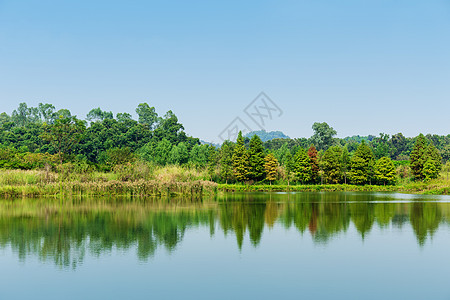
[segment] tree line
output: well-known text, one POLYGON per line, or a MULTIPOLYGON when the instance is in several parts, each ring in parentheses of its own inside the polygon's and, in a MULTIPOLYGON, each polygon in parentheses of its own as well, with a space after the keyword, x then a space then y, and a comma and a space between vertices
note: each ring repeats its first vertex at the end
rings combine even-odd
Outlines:
POLYGON ((257 133, 250 138, 239 135, 236 141, 226 141, 219 147, 201 144, 199 139, 188 136, 175 114, 170 110, 161 118, 153 107, 143 102, 136 107, 137 121, 128 113, 115 114, 98 108, 91 109, 84 120, 74 117, 68 109, 56 110, 52 104, 40 104, 36 107, 28 107, 26 103, 22 103, 9 115, 5 113, 0 114, 0 168, 31 169, 69 162, 75 164, 92 166, 100 170, 112 170, 115 166, 141 160, 157 165, 184 165, 189 167, 206 169, 210 179, 216 182, 231 183, 239 182, 252 183, 256 182, 298 184, 338 183, 365 184, 394 184, 398 178, 412 178, 416 180, 429 180, 438 177, 443 163, 450 159, 447 152, 450 144, 450 136, 420 135, 415 138, 406 138, 400 133, 390 137, 386 135, 362 137, 356 136, 340 139, 335 137, 337 132, 326 123, 314 123, 312 127, 314 134, 309 138, 292 139, 279 138, 263 142, 257 133))

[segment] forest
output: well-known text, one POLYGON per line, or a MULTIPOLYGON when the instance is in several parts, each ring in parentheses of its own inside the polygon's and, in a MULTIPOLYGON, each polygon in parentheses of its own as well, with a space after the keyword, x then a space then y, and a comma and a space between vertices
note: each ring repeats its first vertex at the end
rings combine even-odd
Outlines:
MULTIPOLYGON (((128 166, 145 165, 153 170, 168 167, 177 167, 182 170, 195 170, 203 180, 219 183, 270 184, 342 184, 365 185, 391 185, 413 181, 425 182, 444 176, 449 172, 450 146, 450 136, 426 135, 409 138, 400 133, 391 136, 382 133, 378 136, 356 136, 336 139, 337 132, 326 123, 313 123, 313 135, 309 138, 276 138, 263 142, 258 133, 245 137, 240 132, 236 141, 226 141, 219 147, 201 143, 199 139, 186 135, 184 127, 173 112, 169 111, 161 117, 156 112, 155 108, 146 103, 140 103, 136 109, 137 121, 128 113, 115 114, 95 107, 82 119, 72 115, 68 109, 56 110, 53 105, 40 103, 37 107, 28 107, 25 102, 10 114, 3 112, 0 116, 0 168, 6 170, 45 170, 55 172, 89 173, 94 172, 116 173, 128 166)), ((260 132, 265 140, 270 134, 260 132)), ((284 136, 280 131, 274 136, 284 136)))

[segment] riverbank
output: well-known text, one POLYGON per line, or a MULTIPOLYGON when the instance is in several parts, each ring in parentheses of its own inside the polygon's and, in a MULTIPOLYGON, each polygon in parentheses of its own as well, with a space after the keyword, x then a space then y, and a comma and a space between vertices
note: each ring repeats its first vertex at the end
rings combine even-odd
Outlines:
POLYGON ((307 185, 253 185, 231 184, 218 184, 218 190, 224 192, 346 192, 399 192, 419 194, 444 195, 450 195, 450 181, 436 180, 435 181, 425 182, 414 182, 405 184, 381 186, 377 185, 366 185, 362 186, 346 184, 329 184, 307 185))
POLYGON ((217 184, 204 179, 203 174, 177 167, 169 167, 159 170, 131 169, 119 172, 103 173, 105 172, 71 173, 62 174, 57 172, 13 170, 0 170, 0 198, 60 197, 80 197, 91 196, 100 197, 109 196, 132 197, 144 197, 155 196, 160 197, 173 196, 198 197, 206 195, 211 195, 217 192, 217 184))
POLYGON ((108 197, 112 196, 123 197, 159 197, 180 196, 188 198, 214 195, 218 192, 342 192, 346 191, 353 192, 398 192, 419 194, 450 195, 450 181, 443 178, 427 182, 408 182, 392 186, 366 185, 362 186, 346 184, 300 185, 288 185, 276 184, 272 185, 258 184, 251 185, 239 184, 218 184, 207 180, 207 175, 194 169, 190 169, 178 167, 166 167, 155 170, 150 170, 132 168, 126 171, 105 173, 106 172, 72 173, 62 174, 57 172, 13 170, 0 170, 0 198, 25 198, 48 197, 108 197))

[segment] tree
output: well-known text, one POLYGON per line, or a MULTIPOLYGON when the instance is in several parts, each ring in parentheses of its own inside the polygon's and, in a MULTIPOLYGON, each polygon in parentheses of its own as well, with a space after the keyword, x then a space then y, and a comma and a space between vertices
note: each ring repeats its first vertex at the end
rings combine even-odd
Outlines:
POLYGON ((248 160, 249 156, 244 144, 244 139, 240 130, 237 140, 236 144, 232 158, 233 169, 234 171, 234 175, 237 180, 241 182, 248 180, 249 173, 248 160))
POLYGON ((411 170, 413 175, 416 180, 421 180, 425 179, 423 172, 424 165, 427 160, 426 155, 426 150, 428 146, 428 142, 423 134, 420 134, 416 139, 416 141, 413 150, 410 155, 410 164, 411 170))
POLYGON ((216 166, 218 165, 218 152, 214 146, 209 145, 208 147, 207 166, 208 173, 210 177, 210 180, 213 180, 213 176, 215 175, 216 166))
POLYGON ((312 172, 311 161, 305 150, 303 148, 299 149, 294 157, 294 159, 295 167, 294 165, 295 178, 303 183, 306 183, 311 181, 312 177, 312 172))
POLYGON ((60 163, 62 163, 65 157, 70 154, 72 149, 75 145, 79 143, 85 130, 85 126, 83 121, 79 120, 74 117, 67 118, 63 118, 59 117, 53 124, 44 124, 44 133, 42 134, 42 138, 50 143, 53 148, 55 149, 58 154, 60 159, 60 163))
POLYGON ((337 133, 336 131, 325 122, 321 123, 314 123, 312 127, 312 128, 314 132, 313 136, 311 138, 312 143, 317 146, 318 150, 326 150, 331 146, 333 145, 333 138, 337 133))
POLYGON ((351 167, 351 160, 347 147, 344 147, 342 152, 341 161, 342 171, 344 178, 344 183, 347 184, 347 174, 351 167))
POLYGON ((384 185, 389 184, 394 184, 395 182, 396 176, 396 172, 395 167, 392 161, 389 157, 382 157, 376 162, 374 170, 374 176, 378 183, 383 183, 384 185))
POLYGON ((40 114, 42 117, 44 122, 48 124, 54 121, 54 115, 55 107, 51 104, 45 103, 47 104, 39 103, 38 107, 40 114))
POLYGON ((295 165, 293 157, 290 151, 288 151, 284 159, 284 165, 286 174, 286 178, 288 182, 288 186, 289 185, 293 172, 294 174, 294 169, 295 165))
POLYGON ((98 121, 103 121, 107 119, 113 119, 113 113, 111 112, 102 111, 100 108, 101 107, 99 107, 91 110, 87 115, 87 116, 86 120, 95 122, 98 121))
POLYGON ((210 151, 210 146, 208 145, 194 145, 191 150, 189 156, 189 162, 193 164, 198 167, 203 167, 207 166, 208 162, 208 158, 210 151))
POLYGON ((18 108, 12 112, 12 116, 11 117, 16 126, 22 127, 26 126, 29 122, 30 110, 27 105, 26 103, 20 103, 18 108))
POLYGON ((270 153, 264 158, 265 162, 264 167, 265 168, 266 178, 270 183, 275 180, 277 179, 278 162, 274 155, 271 153, 270 153))
POLYGON ((322 161, 324 175, 326 182, 331 183, 340 183, 342 176, 341 169, 342 171, 342 163, 341 159, 342 155, 342 149, 338 146, 332 146, 326 150, 323 156, 322 161))
POLYGON ((440 153, 436 147, 431 143, 430 143, 426 149, 425 151, 425 155, 427 160, 431 159, 435 165, 435 167, 437 174, 435 178, 437 178, 438 175, 442 168, 442 157, 440 153))
POLYGON ((0 114, 0 125, 2 125, 11 121, 11 117, 6 113, 4 112, 0 114))
POLYGON ((422 176, 426 182, 432 179, 436 179, 438 176, 439 172, 436 167, 435 162, 433 159, 429 158, 425 163, 423 167, 422 174, 422 176))
POLYGON ((127 113, 118 113, 116 116, 117 121, 121 123, 125 123, 133 120, 131 114, 127 113))
POLYGON ((350 178, 353 183, 358 184, 364 184, 371 183, 371 179, 373 178, 375 159, 374 155, 370 147, 366 144, 364 139, 359 146, 351 159, 351 165, 350 178))
POLYGON ((248 178, 252 180, 258 181, 262 180, 265 176, 264 161, 264 148, 261 140, 258 135, 253 135, 250 141, 249 149, 248 154, 249 154, 248 171, 248 178))
POLYGON ((171 150, 170 151, 167 163, 180 165, 187 163, 187 162, 189 158, 189 153, 185 143, 182 142, 177 145, 173 146, 171 150))
POLYGON ((154 107, 150 107, 147 103, 140 103, 136 109, 136 113, 138 114, 138 122, 141 124, 146 124, 150 129, 154 128, 158 120, 158 116, 156 112, 154 107))
POLYGON ((307 152, 309 159, 310 157, 311 169, 311 180, 313 183, 317 183, 319 177, 319 173, 320 169, 318 159, 318 153, 314 145, 311 145, 307 152))
POLYGON ((225 141, 222 145, 220 149, 220 175, 223 180, 227 183, 228 183, 228 181, 233 179, 233 159, 232 159, 234 151, 234 144, 229 141, 225 141))

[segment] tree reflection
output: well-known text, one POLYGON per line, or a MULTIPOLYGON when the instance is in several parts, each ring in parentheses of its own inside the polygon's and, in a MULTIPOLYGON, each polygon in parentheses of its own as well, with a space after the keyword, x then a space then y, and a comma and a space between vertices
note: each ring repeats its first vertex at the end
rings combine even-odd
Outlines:
POLYGON ((431 202, 394 203, 386 201, 374 201, 368 196, 343 195, 339 194, 312 194, 278 195, 267 201, 264 194, 234 195, 225 199, 188 204, 169 200, 165 203, 146 201, 103 201, 97 200, 73 202, 67 201, 63 204, 55 203, 49 200, 0 201, 0 248, 11 247, 22 262, 30 255, 36 256, 43 261, 50 261, 63 268, 76 268, 85 258, 87 253, 92 256, 99 256, 117 250, 135 250, 138 258, 145 261, 152 257, 160 247, 171 254, 184 239, 186 232, 193 228, 206 228, 212 238, 216 234, 233 235, 236 239, 238 248, 242 249, 246 238, 254 248, 259 245, 263 236, 264 230, 279 226, 288 230, 293 229, 302 234, 309 233, 315 243, 327 244, 335 235, 347 232, 351 225, 363 240, 373 229, 375 223, 381 228, 389 229, 391 225, 401 228, 410 224, 420 246, 423 246, 428 238, 432 238, 440 224, 450 225, 450 204, 431 202))

